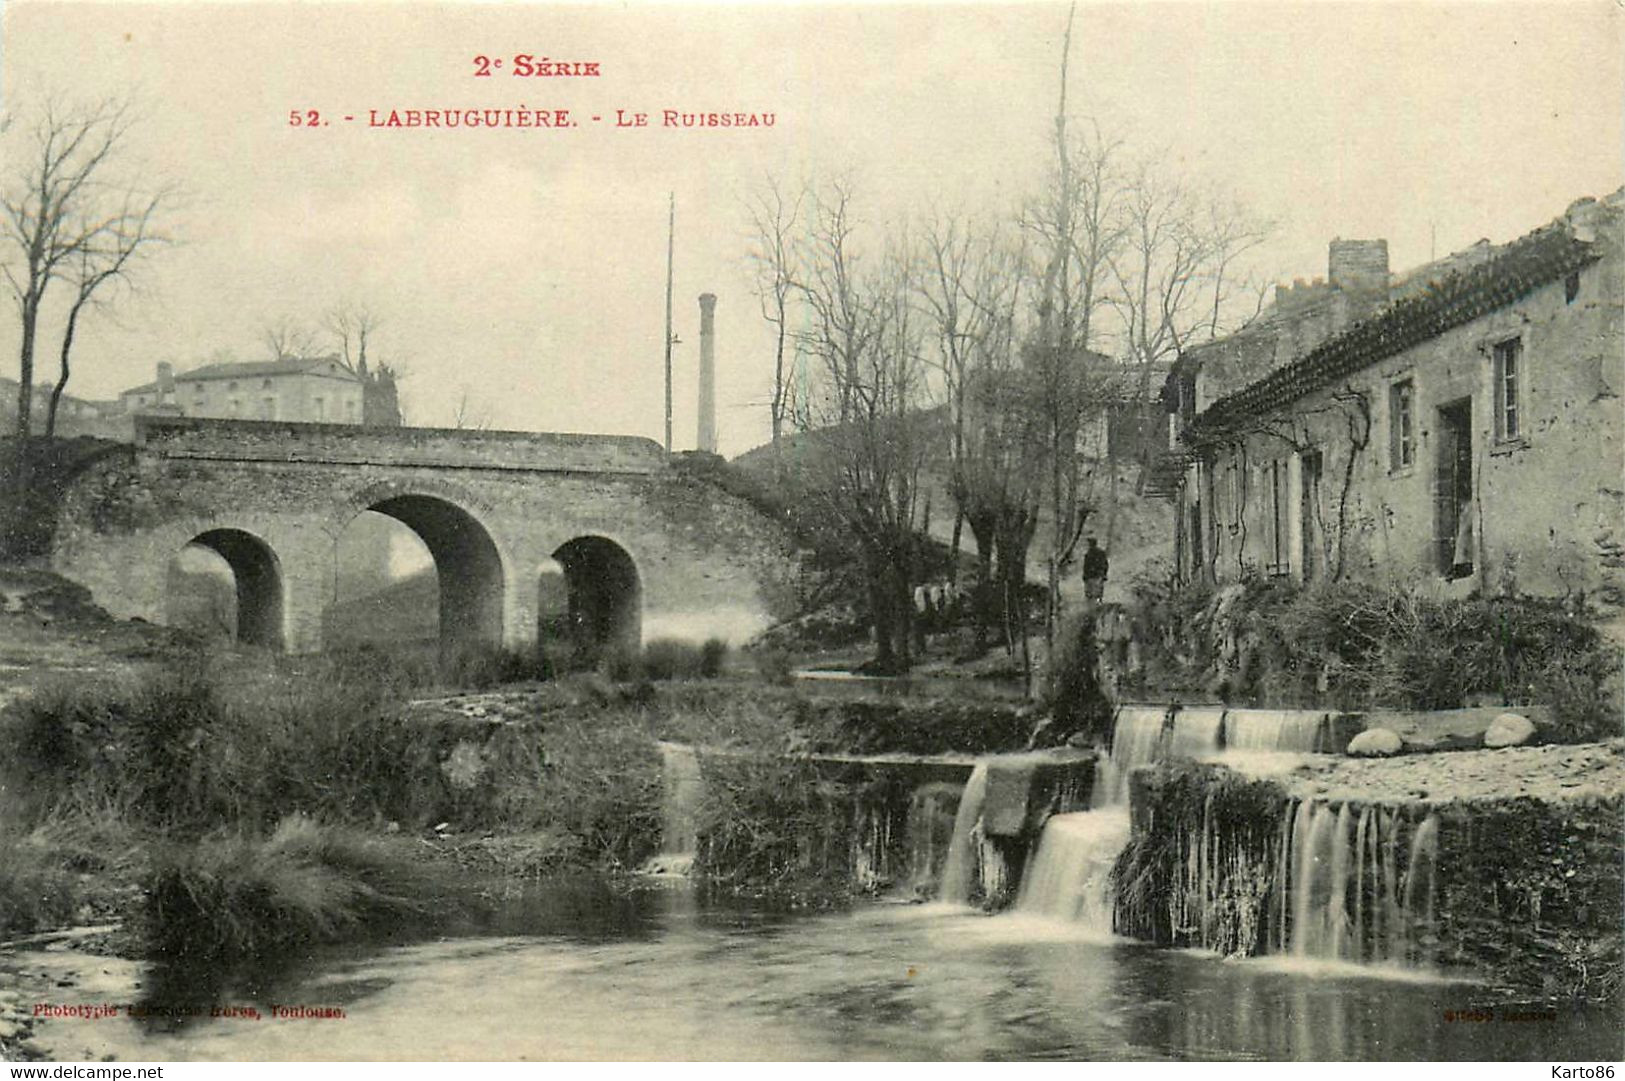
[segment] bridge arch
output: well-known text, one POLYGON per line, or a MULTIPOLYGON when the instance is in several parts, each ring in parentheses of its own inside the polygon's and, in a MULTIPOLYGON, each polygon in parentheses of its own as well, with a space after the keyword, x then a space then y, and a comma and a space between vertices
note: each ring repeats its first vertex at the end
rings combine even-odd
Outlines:
POLYGON ((504 561, 492 532, 470 508, 474 501, 434 484, 405 486, 385 485, 371 487, 350 500, 346 522, 366 510, 385 515, 403 523, 419 537, 433 559, 438 583, 439 609, 439 635, 442 645, 465 644, 499 645, 504 639, 504 561))
MULTIPOLYGON (((637 649, 641 642, 642 606, 642 580, 635 560, 621 543, 599 534, 580 535, 557 548, 551 556, 564 577, 565 622, 578 658, 591 661, 613 648, 637 649)), ((538 608, 545 618, 548 611, 549 576, 545 567, 538 590, 544 595, 538 608)))
POLYGON ((285 585, 280 561, 271 546, 260 536, 239 528, 210 528, 194 535, 182 548, 193 547, 204 549, 219 557, 230 569, 234 584, 233 636, 237 642, 282 650, 284 643, 285 585))

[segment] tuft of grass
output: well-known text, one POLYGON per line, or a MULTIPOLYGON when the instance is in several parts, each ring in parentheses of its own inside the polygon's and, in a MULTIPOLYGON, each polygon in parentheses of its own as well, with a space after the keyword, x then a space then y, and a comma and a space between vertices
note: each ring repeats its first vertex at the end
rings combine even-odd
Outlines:
POLYGON ((271 956, 304 947, 383 932, 408 920, 422 921, 445 911, 439 886, 421 869, 421 863, 401 847, 411 841, 392 843, 348 829, 322 825, 305 815, 286 816, 266 839, 244 834, 218 834, 161 855, 148 881, 140 928, 154 958, 176 964, 217 963, 271 956))

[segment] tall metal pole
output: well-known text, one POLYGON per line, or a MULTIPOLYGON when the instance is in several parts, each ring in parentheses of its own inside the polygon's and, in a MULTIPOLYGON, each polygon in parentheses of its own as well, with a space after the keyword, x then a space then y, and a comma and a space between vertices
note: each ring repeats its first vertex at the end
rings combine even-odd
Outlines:
POLYGON ((666 291, 664 359, 665 375, 665 449, 668 455, 672 453, 673 447, 672 423, 673 419, 673 383, 672 364, 673 342, 673 261, 675 210, 674 193, 669 193, 668 240, 666 291))

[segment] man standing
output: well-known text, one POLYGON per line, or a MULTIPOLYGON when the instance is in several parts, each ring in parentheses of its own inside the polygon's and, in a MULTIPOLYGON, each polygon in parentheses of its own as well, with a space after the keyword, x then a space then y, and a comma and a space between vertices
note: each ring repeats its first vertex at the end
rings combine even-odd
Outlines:
POLYGON ((1105 551, 1099 548, 1095 537, 1091 536, 1086 539, 1086 550, 1082 563, 1082 575, 1085 587, 1085 597, 1091 609, 1103 599, 1105 584, 1109 570, 1109 563, 1105 551))

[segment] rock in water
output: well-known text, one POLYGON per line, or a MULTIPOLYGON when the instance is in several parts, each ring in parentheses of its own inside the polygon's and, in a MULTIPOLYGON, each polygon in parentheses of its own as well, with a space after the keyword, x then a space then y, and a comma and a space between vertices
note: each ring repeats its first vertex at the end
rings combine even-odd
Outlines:
POLYGON ((1496 748, 1518 746, 1529 742, 1535 733, 1535 727, 1529 719, 1517 713, 1505 713, 1496 717, 1484 734, 1483 744, 1487 748, 1496 748))
POLYGON ((1386 757, 1400 753, 1403 745, 1400 736, 1391 729, 1378 727, 1365 730, 1356 735, 1347 745, 1347 754, 1351 756, 1364 757, 1386 757))

